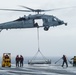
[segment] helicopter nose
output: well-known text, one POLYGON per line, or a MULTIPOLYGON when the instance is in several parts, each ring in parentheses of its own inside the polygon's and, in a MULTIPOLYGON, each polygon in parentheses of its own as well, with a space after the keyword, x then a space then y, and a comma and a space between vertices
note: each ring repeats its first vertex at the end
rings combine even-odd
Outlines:
POLYGON ((67 25, 68 24, 63 21, 58 21, 59 26, 60 25, 65 24, 67 27, 67 25))
POLYGON ((67 26, 67 22, 66 24, 63 20, 63 25, 64 23, 66 27, 67 26))
POLYGON ((65 23, 65 26, 67 26, 67 23, 65 23))
POLYGON ((60 25, 65 23, 62 21, 58 21, 59 26, 60 25))

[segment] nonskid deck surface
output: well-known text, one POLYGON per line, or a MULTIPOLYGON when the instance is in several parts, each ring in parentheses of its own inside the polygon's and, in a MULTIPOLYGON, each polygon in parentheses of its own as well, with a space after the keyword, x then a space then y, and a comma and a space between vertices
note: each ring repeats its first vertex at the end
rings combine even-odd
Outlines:
POLYGON ((0 67, 0 75, 76 75, 76 71, 75 70, 76 68, 71 66, 70 65, 67 69, 66 67, 63 68, 59 65, 24 65, 24 67, 15 67, 15 65, 10 68, 6 67, 7 68, 0 67))

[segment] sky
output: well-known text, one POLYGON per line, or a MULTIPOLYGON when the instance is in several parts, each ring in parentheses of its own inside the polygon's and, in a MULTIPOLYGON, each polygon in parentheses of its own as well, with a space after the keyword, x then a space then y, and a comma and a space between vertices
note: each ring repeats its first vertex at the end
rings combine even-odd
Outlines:
MULTIPOLYGON (((20 5, 26 6, 29 7, 36 9, 51 9, 58 8, 73 7, 71 8, 58 10, 47 12, 44 14, 53 15, 62 20, 68 24, 66 27, 65 25, 54 27, 49 27, 51 28, 47 31, 44 31, 43 28, 40 28, 39 31, 39 37, 40 41, 39 39, 40 50, 44 56, 50 56, 48 57, 58 56, 62 56, 64 53, 67 57, 71 56, 72 57, 76 55, 76 8, 72 6, 75 6, 76 4, 76 0, 43 0, 45 1, 41 0, 0 0, 0 8, 2 8, 7 9, 5 8, 12 9, 23 9, 25 8, 21 8, 20 5)), ((18 53, 18 55, 29 56, 33 57, 36 53, 38 50, 38 46, 37 33, 37 29, 35 28, 31 28, 33 29, 21 29, 2 30, 2 32, 0 34, 0 55, 1 57, 3 53, 11 53, 12 56, 16 56, 18 53)), ((16 19, 25 15, 34 14, 34 13, 21 12, 17 12, 11 11, 13 12, 7 11, 0 11, 0 23, 2 23, 15 20, 16 19)), ((40 21, 39 23, 41 23, 40 21)))

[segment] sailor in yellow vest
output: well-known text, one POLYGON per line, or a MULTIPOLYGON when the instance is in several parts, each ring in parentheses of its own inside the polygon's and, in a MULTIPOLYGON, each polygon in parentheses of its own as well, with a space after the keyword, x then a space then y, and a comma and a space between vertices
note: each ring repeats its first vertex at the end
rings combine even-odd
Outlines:
POLYGON ((70 59, 73 60, 73 66, 76 66, 76 56, 73 56, 75 57, 70 59))
POLYGON ((9 53, 3 53, 2 63, 2 67, 11 67, 11 54, 9 53))

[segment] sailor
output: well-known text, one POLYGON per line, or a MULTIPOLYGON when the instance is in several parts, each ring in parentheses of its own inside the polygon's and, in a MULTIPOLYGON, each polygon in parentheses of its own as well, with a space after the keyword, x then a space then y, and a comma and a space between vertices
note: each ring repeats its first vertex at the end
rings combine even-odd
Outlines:
POLYGON ((68 66, 67 59, 65 55, 64 54, 62 58, 63 60, 62 66, 63 68, 65 62, 66 66, 67 68, 68 66))
POLYGON ((17 55, 15 59, 16 63, 16 67, 19 67, 19 55, 17 55))
POLYGON ((73 66, 76 66, 76 56, 75 56, 72 58, 70 59, 73 60, 73 66))
POLYGON ((23 67, 23 63, 24 59, 22 55, 20 55, 20 67, 23 67))
POLYGON ((38 23, 36 23, 38 22, 34 23, 34 27, 38 27, 38 23))

